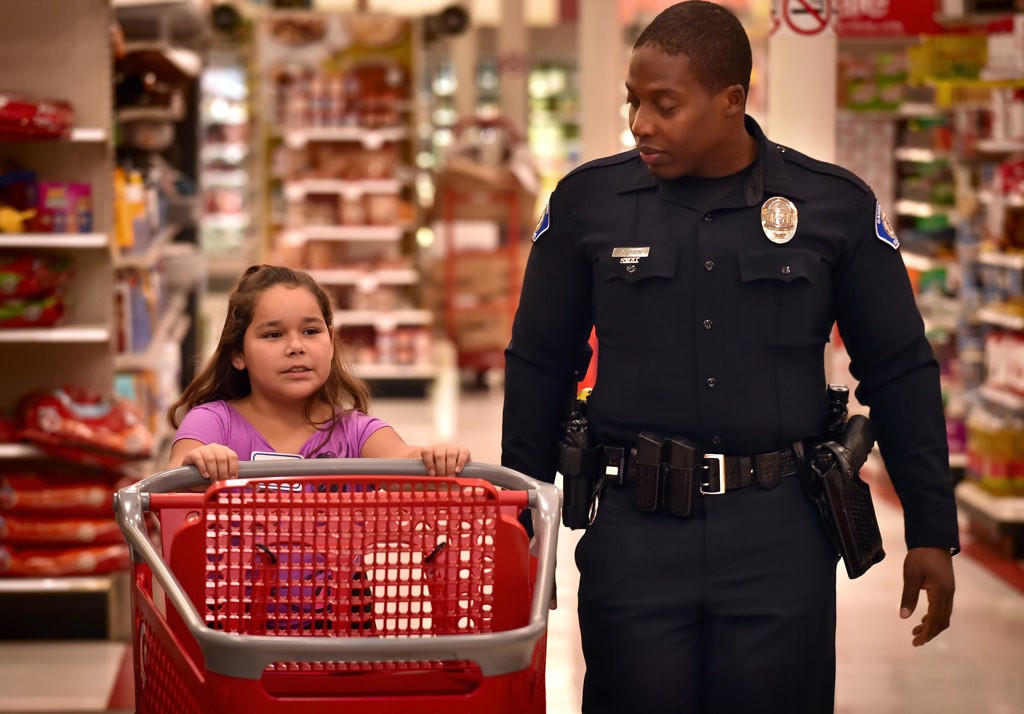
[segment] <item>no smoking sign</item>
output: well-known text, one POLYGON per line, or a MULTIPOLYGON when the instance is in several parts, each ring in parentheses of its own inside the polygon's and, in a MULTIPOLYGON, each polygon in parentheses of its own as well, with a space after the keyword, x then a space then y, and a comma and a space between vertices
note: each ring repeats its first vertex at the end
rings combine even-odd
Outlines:
POLYGON ((813 36, 827 34, 834 34, 837 15, 835 0, 774 0, 773 7, 773 33, 803 36, 813 36))

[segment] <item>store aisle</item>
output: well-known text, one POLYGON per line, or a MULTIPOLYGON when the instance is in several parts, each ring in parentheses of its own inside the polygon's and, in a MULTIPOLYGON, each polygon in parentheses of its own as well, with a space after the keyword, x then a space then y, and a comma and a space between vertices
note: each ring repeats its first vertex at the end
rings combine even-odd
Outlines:
MULTIPOLYGON (((888 499, 879 498, 878 509, 888 552, 888 558, 860 580, 852 583, 840 572, 837 704, 837 714, 1016 714, 1024 709, 1024 679, 1019 675, 1024 656, 1024 595, 964 554, 956 558, 957 600, 952 628, 927 647, 916 649, 910 645, 912 623, 899 620, 900 573, 903 554, 900 512, 888 499)), ((116 681, 125 646, 118 643, 0 643, 0 712, 51 712, 130 711, 131 704, 116 681)), ((379 399, 375 413, 396 426, 408 442, 457 441, 469 446, 475 460, 496 463, 499 459, 501 390, 459 394, 453 374, 443 378, 432 399, 379 399)), ((583 667, 575 616, 576 573, 572 554, 580 533, 561 530, 557 576, 558 606, 549 619, 547 682, 550 714, 578 713, 583 667)))

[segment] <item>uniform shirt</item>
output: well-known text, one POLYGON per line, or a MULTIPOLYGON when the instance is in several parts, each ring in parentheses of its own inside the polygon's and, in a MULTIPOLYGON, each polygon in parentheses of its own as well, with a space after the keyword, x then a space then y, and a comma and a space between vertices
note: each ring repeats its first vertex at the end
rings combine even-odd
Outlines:
POLYGON ((588 401, 591 435, 599 443, 631 443, 641 430, 691 438, 712 452, 743 456, 786 448, 795 441, 822 435, 829 415, 823 354, 835 322, 851 356, 851 372, 859 382, 857 398, 868 407, 884 461, 905 509, 907 546, 959 547, 937 361, 927 340, 904 263, 868 186, 850 172, 770 142, 749 116, 746 129, 757 140, 757 159, 748 169, 718 185, 686 179, 662 180, 652 175, 634 150, 585 164, 564 177, 553 193, 535 235, 507 354, 502 463, 539 479, 553 481, 561 423, 575 384, 573 375, 592 325, 596 328, 600 359, 596 385, 588 401), (797 208, 797 228, 791 240, 779 245, 769 240, 762 225, 762 205, 772 197, 785 197, 797 208))
MULTIPOLYGON (((197 440, 205 444, 214 443, 226 446, 235 451, 240 460, 249 460, 253 452, 273 452, 274 448, 269 443, 250 422, 225 401, 219 400, 196 406, 186 414, 175 435, 175 441, 186 438, 197 440)), ((355 410, 337 416, 332 432, 330 423, 313 433, 298 452, 303 458, 359 458, 363 444, 377 430, 388 426, 385 422, 355 410)))

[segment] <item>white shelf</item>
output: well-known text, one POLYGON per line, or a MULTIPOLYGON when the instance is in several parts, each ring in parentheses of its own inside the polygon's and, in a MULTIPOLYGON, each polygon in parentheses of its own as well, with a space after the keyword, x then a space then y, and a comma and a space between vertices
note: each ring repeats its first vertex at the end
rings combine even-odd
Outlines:
POLYGON ((896 201, 895 206, 896 213, 900 215, 924 218, 940 215, 949 215, 953 210, 953 206, 931 204, 931 203, 903 199, 896 201))
POLYGON ((106 141, 108 137, 107 131, 103 128, 95 127, 77 127, 72 129, 70 141, 77 143, 102 143, 106 141))
POLYGON ((363 379, 377 379, 381 380, 394 379, 433 379, 436 371, 432 365, 393 365, 371 364, 356 364, 353 368, 357 376, 363 379))
POLYGON ((118 109, 115 114, 119 122, 149 121, 156 121, 158 122, 169 121, 175 122, 180 121, 185 117, 182 112, 170 108, 154 107, 127 107, 118 109))
POLYGON ((931 257, 922 255, 909 251, 901 250, 900 253, 907 268, 921 272, 925 272, 939 268, 948 267, 950 261, 945 261, 931 257))
POLYGON ((1011 523, 1024 524, 1024 497, 1005 497, 995 496, 985 491, 971 481, 961 481, 956 488, 956 498, 961 504, 972 508, 1001 523, 1011 523))
POLYGON ((334 312, 334 322, 336 327, 340 327, 372 325, 378 329, 389 330, 401 325, 430 325, 433 320, 433 315, 429 310, 415 309, 401 309, 399 310, 339 310, 334 312))
POLYGON ((94 325, 60 327, 0 329, 0 343, 49 343, 53 344, 74 343, 102 343, 110 340, 110 332, 109 327, 94 325))
POLYGON ((230 188, 241 188, 246 186, 249 182, 248 172, 243 169, 224 170, 214 169, 205 169, 199 181, 204 186, 208 186, 230 188))
POLYGON ((307 226, 296 230, 303 234, 306 240, 341 241, 397 241, 402 238, 404 231, 403 226, 307 226))
POLYGON ((284 136, 286 144, 291 148, 301 148, 310 142, 357 142, 370 149, 380 148, 384 143, 404 140, 409 135, 406 127, 393 127, 369 128, 354 126, 338 126, 336 127, 317 127, 295 128, 286 130, 284 136))
POLYGON ((219 160, 231 163, 237 163, 243 161, 249 154, 249 149, 248 145, 242 142, 221 142, 219 143, 209 143, 204 145, 200 151, 200 156, 203 161, 215 161, 219 160))
POLYGON ((991 191, 985 190, 977 192, 977 197, 979 202, 984 205, 990 205, 998 201, 1004 206, 1017 208, 1024 207, 1024 196, 1016 194, 1003 195, 997 198, 991 191))
POLYGON ((949 456, 949 464, 951 468, 958 469, 964 469, 967 465, 967 454, 962 452, 960 453, 951 453, 949 456))
POLYGON ((1020 411, 1024 412, 1024 398, 1006 389, 986 384, 979 389, 979 394, 985 401, 1002 406, 1012 411, 1020 411))
POLYGON ((419 275, 415 269, 384 269, 373 271, 346 269, 327 269, 325 270, 308 270, 308 274, 321 284, 330 285, 352 285, 373 282, 377 284, 399 285, 414 284, 419 281, 419 275))
POLYGON ((29 459, 43 458, 45 454, 33 445, 21 443, 0 443, 0 460, 29 459))
POLYGON ((1024 254, 1012 254, 990 251, 979 252, 977 259, 977 263, 984 265, 1002 267, 1012 269, 1020 270, 1024 269, 1024 254))
POLYGON ((291 201, 301 201, 309 194, 335 194, 353 197, 358 197, 368 194, 398 194, 402 188, 402 183, 397 179, 340 180, 332 179, 306 179, 304 180, 288 182, 285 186, 285 197, 291 201))
POLYGON ((220 213, 216 214, 207 214, 201 217, 201 227, 225 230, 244 230, 248 228, 250 224, 250 219, 248 215, 242 214, 233 214, 220 213))
POLYGON ((102 233, 74 234, 56 233, 32 233, 28 234, 0 234, 0 248, 50 248, 73 249, 94 249, 107 247, 108 241, 107 235, 102 233))
POLYGON ((175 224, 169 224, 160 230, 152 240, 150 245, 144 253, 123 255, 115 258, 114 262, 115 268, 133 268, 144 269, 154 267, 158 262, 166 245, 171 242, 176 234, 180 231, 181 227, 175 224))
POLYGON ((70 576, 68 577, 38 578, 0 578, 0 594, 66 593, 87 592, 109 592, 112 588, 112 576, 70 576))
POLYGON ((950 157, 947 152, 941 152, 925 148, 897 147, 894 152, 894 156, 897 161, 911 162, 916 163, 930 163, 938 161, 948 161, 950 157))
POLYGON ((137 354, 123 354, 115 356, 114 364, 117 371, 149 370, 155 367, 159 359, 159 354, 164 344, 177 338, 179 340, 188 326, 189 318, 184 314, 186 305, 186 297, 181 294, 174 294, 165 308, 153 333, 149 344, 145 352, 137 354))
POLYGON ((1020 316, 1006 314, 991 308, 984 307, 977 311, 976 317, 980 321, 992 325, 1002 327, 1013 330, 1024 330, 1024 317, 1020 316))
POLYGON ((985 153, 1011 153, 1024 151, 1024 141, 1017 141, 1005 139, 985 139, 979 140, 976 144, 976 150, 985 153))

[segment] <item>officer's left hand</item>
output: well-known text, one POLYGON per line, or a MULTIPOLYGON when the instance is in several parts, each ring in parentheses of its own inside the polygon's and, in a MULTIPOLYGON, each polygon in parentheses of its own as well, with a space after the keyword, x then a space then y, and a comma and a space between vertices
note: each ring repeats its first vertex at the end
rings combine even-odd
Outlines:
POLYGON ((926 547, 910 548, 904 562, 904 584, 901 602, 900 618, 905 619, 910 617, 916 608, 920 591, 927 591, 928 609, 920 624, 913 628, 913 645, 917 647, 925 644, 949 627, 952 609, 955 586, 951 554, 947 549, 926 547))

